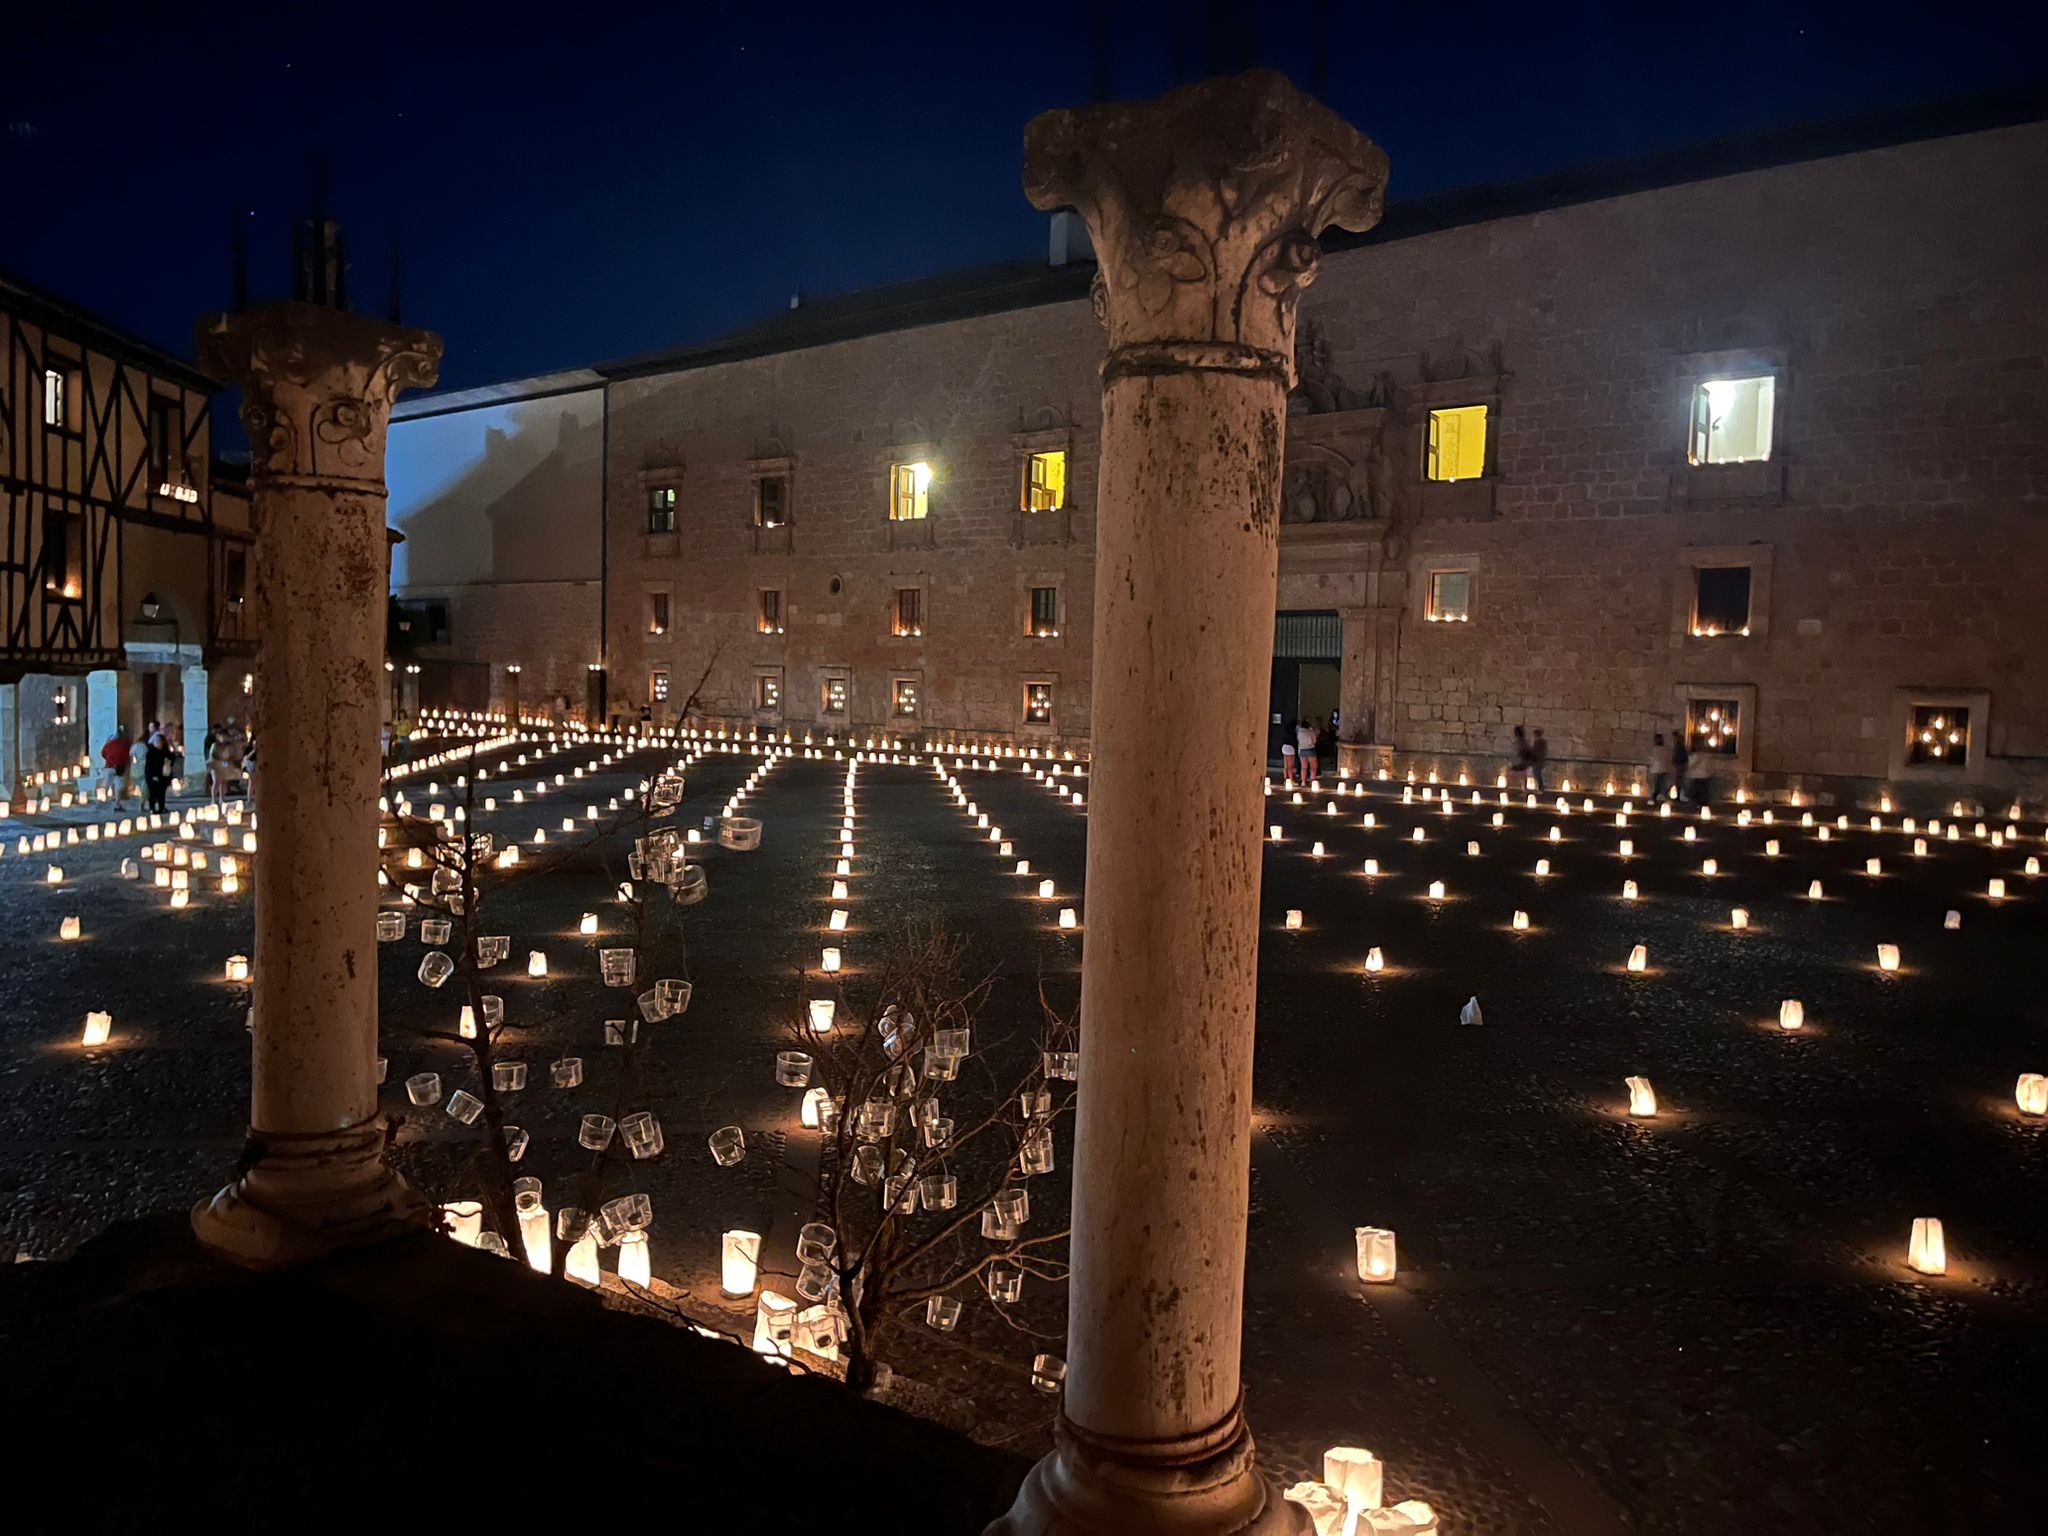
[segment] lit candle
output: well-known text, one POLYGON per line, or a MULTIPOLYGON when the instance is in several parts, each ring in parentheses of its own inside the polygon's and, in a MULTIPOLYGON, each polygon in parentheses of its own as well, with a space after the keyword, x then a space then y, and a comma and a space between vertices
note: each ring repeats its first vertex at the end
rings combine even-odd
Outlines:
POLYGON ((59 936, 60 941, 78 941, 82 936, 81 919, 74 914, 61 918, 59 936))
POLYGON ((1909 1267, 1920 1273, 1939 1276, 1946 1273, 1945 1243, 1942 1224, 1939 1218, 1921 1217, 1913 1219, 1907 1261, 1909 1267))
POLYGON ((1521 931, 1527 930, 1530 926, 1528 912, 1518 909, 1513 913, 1511 925, 1514 930, 1521 931))
POLYGON ((756 1286, 761 1238, 758 1233, 740 1229, 724 1231, 722 1239, 721 1287, 725 1295, 738 1297, 752 1294, 756 1286))
POLYGON ((1900 950, 1898 944, 1880 943, 1877 948, 1879 966, 1882 971, 1895 972, 1900 968, 1900 950))
POLYGON ((1383 971, 1385 963, 1382 950, 1376 946, 1369 949, 1365 962, 1365 969, 1371 973, 1377 973, 1383 971))
POLYGON ((821 953, 821 970, 826 973, 836 973, 840 971, 842 963, 842 954, 840 949, 836 947, 824 947, 821 953))
POLYGON ((103 1046, 109 1043, 112 1023, 111 1014, 103 1011, 90 1011, 86 1014, 81 1044, 87 1047, 103 1046))
POLYGON ((1805 1020, 1803 1001, 1796 999, 1786 999, 1781 1001, 1778 1016, 1781 1029, 1788 1031, 1795 1031, 1802 1028, 1805 1020))
POLYGON ((1644 1118, 1656 1117, 1658 1111, 1656 1095, 1649 1080, 1642 1076, 1629 1076, 1626 1080, 1629 1096, 1629 1115, 1644 1118))
POLYGON ((1361 1226, 1354 1230, 1357 1271, 1360 1279, 1370 1283, 1386 1283, 1394 1280, 1397 1270, 1395 1233, 1390 1229, 1361 1226))
POLYGON ((1646 971, 1647 967, 1647 950, 1644 944, 1636 944, 1630 951, 1626 965, 1628 971, 1638 973, 1646 971))

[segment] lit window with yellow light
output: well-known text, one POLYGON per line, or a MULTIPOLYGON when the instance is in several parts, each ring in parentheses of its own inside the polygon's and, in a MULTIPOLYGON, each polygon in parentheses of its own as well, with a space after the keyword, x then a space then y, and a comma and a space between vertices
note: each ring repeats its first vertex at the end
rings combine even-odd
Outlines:
POLYGON ((1704 754, 1726 756, 1736 756, 1740 721, 1740 706, 1735 700, 1701 698, 1688 701, 1686 728, 1689 749, 1694 755, 1704 754))
POLYGON ((1064 505, 1066 478, 1066 452, 1062 450, 1029 453, 1026 460, 1022 509, 1026 512, 1059 511, 1064 505))
POLYGON ((895 521, 920 520, 928 516, 929 492, 933 476, 931 465, 926 460, 895 464, 891 471, 890 519, 895 521))
POLYGON ((1053 685, 1047 682, 1033 682, 1025 685, 1024 720, 1026 724, 1041 725, 1053 723, 1053 685))
POLYGON ((1451 482, 1482 478, 1486 467, 1487 408, 1484 404, 1434 410, 1430 412, 1426 473, 1430 481, 1451 482))
POLYGON ((1688 460, 1694 465, 1728 464, 1769 460, 1772 450, 1776 379, 1768 374, 1755 377, 1706 380, 1694 386, 1688 460))

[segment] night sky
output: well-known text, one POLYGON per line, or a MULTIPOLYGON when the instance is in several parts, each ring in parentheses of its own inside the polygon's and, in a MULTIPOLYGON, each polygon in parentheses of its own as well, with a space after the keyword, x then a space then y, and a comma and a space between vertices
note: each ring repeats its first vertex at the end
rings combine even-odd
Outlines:
MULTIPOLYGON (((331 164, 330 204, 349 230, 356 306, 382 310, 393 228, 403 231, 406 318, 446 334, 448 387, 520 376, 707 337, 786 306, 793 289, 819 296, 1044 251, 1043 222, 1017 190, 1021 127, 1035 111, 1090 98, 1104 34, 1113 95, 1146 95, 1173 82, 1177 31, 1166 3, 1083 3, 656 6, 105 5, 63 0, 8 7, 0 70, 0 264, 187 356, 194 316, 229 301, 233 221, 247 223, 257 297, 285 287, 290 214, 309 208, 315 159, 331 164)), ((1390 152, 1395 198, 1606 160, 1752 128, 1995 89, 2040 77, 2041 39, 1926 5, 1399 6, 1328 3, 1327 98, 1390 152)), ((1252 53, 1308 85, 1315 77, 1316 4, 1255 7, 1252 53)), ((1179 54, 1193 73, 1211 56, 1206 17, 1229 4, 1180 6, 1179 54)), ((1246 30, 1234 18, 1221 28, 1228 66, 1242 58, 1246 30)))

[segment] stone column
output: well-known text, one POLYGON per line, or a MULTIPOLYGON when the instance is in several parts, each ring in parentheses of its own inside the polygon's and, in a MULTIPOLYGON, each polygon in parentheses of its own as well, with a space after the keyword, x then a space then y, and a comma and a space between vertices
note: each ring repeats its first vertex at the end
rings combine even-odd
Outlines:
POLYGON ((1295 306, 1320 257, 1315 236, 1331 224, 1362 230, 1378 218, 1386 158, 1335 115, 1268 71, 1180 88, 1150 103, 1043 114, 1026 131, 1025 190, 1038 208, 1077 208, 1100 256, 1094 303, 1107 328, 1094 619, 1093 741, 1067 1385, 1053 1453, 1034 1468, 1013 1510, 991 1530, 1003 1533, 1202 1533, 1306 1531, 1306 1523, 1257 1472, 1241 1394, 1239 1359, 1247 1211, 1262 808, 1260 785, 1276 583, 1285 395, 1292 383, 1295 306))
POLYGON ((201 364, 242 385, 242 419, 251 442, 255 612, 261 644, 253 701, 258 744, 251 1128, 239 1178, 193 1214, 203 1243, 238 1262, 259 1266, 294 1262, 420 1227, 424 1207, 382 1160, 383 1126, 377 1111, 376 836, 388 551, 385 533, 385 437, 389 409, 401 388, 435 382, 442 346, 436 335, 294 301, 209 320, 199 329, 201 364))

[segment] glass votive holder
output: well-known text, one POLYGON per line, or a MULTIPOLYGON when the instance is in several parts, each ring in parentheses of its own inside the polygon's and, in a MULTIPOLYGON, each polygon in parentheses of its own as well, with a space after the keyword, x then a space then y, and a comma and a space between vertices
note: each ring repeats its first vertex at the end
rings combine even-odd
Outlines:
POLYGON ((962 1303, 959 1299, 947 1296, 933 1296, 927 1300, 926 1319, 928 1326, 939 1332, 951 1332, 957 1324, 962 1313, 962 1303))
POLYGON ((483 1108, 482 1101, 464 1089, 459 1089, 447 1097, 445 1108, 448 1114, 463 1124, 473 1124, 481 1113, 483 1108))
POLYGON ((428 1072, 417 1074, 407 1079, 405 1085, 409 1101, 416 1106, 429 1107, 440 1102, 442 1095, 442 1085, 437 1073, 428 1072))
POLYGON ((813 1057, 807 1053, 791 1050, 778 1052, 776 1058, 776 1080, 779 1085, 790 1087, 803 1087, 807 1085, 813 1064, 813 1057))
POLYGON ((515 1163, 523 1159, 530 1145, 530 1136, 521 1126, 507 1124, 501 1128, 508 1160, 515 1163))
POLYGON ((447 919, 437 919, 430 918, 420 920, 420 941, 430 946, 440 946, 448 943, 452 932, 452 923, 447 919))
POLYGON ((619 1121, 618 1130, 631 1155, 638 1160, 658 1156, 664 1149, 665 1144, 659 1121, 653 1113, 643 1111, 627 1115, 619 1121))
POLYGON ((985 1273, 986 1288, 991 1300, 999 1304, 1011 1304, 1020 1301, 1024 1276, 1022 1270, 1009 1265, 992 1265, 985 1273))
POLYGON ((1066 1364, 1061 1357, 1042 1353, 1034 1357, 1031 1379, 1032 1386, 1039 1391, 1049 1394, 1057 1394, 1062 1388, 1066 1372, 1066 1364))
POLYGON ((589 1150, 602 1151, 609 1145, 616 1128, 615 1123, 610 1117, 600 1114, 592 1113, 583 1115, 580 1125, 578 1139, 580 1145, 589 1150))
POLYGON ((406 925, 404 914, 400 912, 379 912, 376 918, 376 938, 381 943, 395 942, 403 938, 406 925))
POLYGON ((940 1211, 956 1208, 958 1200, 958 1181, 956 1176, 946 1173, 933 1173, 922 1176, 918 1182, 918 1193, 927 1210, 940 1211))
POLYGON ((693 991, 693 984, 688 981, 674 978, 665 978, 656 982, 655 990, 666 1010, 667 1016, 674 1016, 687 1011, 693 991))
POLYGON ((579 1208, 565 1206, 556 1211, 555 1230, 557 1238, 563 1243, 572 1245, 582 1240, 592 1230, 594 1219, 590 1213, 579 1208))
POLYGON ((429 988, 437 988, 444 984, 455 971, 454 960, 443 951, 433 950, 424 955, 417 970, 418 979, 429 988))
POLYGON ((923 1138, 926 1145, 932 1148, 940 1148, 949 1145, 954 1128, 954 1121, 949 1117, 934 1116, 925 1121, 922 1128, 923 1138))
POLYGON ((583 1080, 583 1063, 580 1057, 565 1057, 552 1063, 550 1069, 551 1080, 554 1087, 567 1089, 580 1086, 583 1080))
POLYGON ((604 985, 618 987, 631 987, 635 980, 636 956, 632 949, 601 949, 599 953, 601 977, 604 985))
POLYGON ((644 1230, 652 1224, 651 1199, 645 1193, 634 1193, 615 1198, 602 1207, 602 1213, 610 1228, 619 1232, 644 1230))
POLYGON ((1025 1189, 1013 1187, 998 1191, 992 1200, 990 1209, 996 1214, 1003 1224, 1014 1229, 1022 1226, 1029 1218, 1029 1195, 1025 1189))
POLYGON ((804 1225, 799 1231, 796 1250, 799 1261, 806 1264, 815 1264, 827 1262, 836 1249, 837 1237, 835 1229, 827 1223, 812 1222, 804 1225))
POLYGON ((497 1092, 514 1092, 522 1090, 527 1086, 528 1068, 527 1063, 515 1061, 499 1061, 492 1064, 492 1085, 497 1092))

